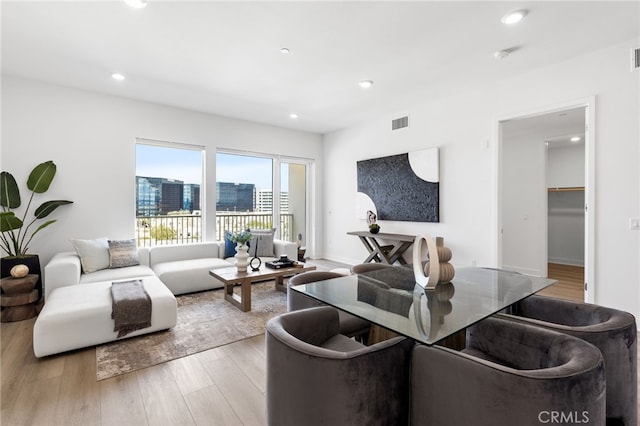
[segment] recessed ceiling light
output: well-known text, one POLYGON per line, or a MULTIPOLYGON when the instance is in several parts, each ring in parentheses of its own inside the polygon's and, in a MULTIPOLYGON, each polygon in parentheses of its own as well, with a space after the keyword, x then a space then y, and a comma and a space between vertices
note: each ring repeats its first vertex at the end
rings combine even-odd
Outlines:
POLYGON ((298 118, 298 114, 294 113, 291 113, 290 116, 291 119, 296 119, 298 118))
POLYGON ((374 83, 372 80, 363 80, 359 82, 359 86, 366 89, 372 87, 374 83))
POLYGON ((122 81, 125 80, 125 76, 123 74, 119 73, 113 73, 112 76, 113 79, 118 81, 122 81))
POLYGON ((527 10, 519 10, 507 14, 502 17, 501 21, 503 24, 512 25, 521 21, 527 14, 527 10))
POLYGON ((280 52, 284 54, 286 54, 290 53, 290 49, 285 47, 284 47, 280 49, 280 52))
POLYGON ((133 8, 139 9, 144 8, 147 6, 147 1, 145 0, 124 0, 125 3, 129 6, 133 8))
POLYGON ((570 141, 573 142, 577 142, 581 140, 581 138, 577 136, 570 138, 570 141))

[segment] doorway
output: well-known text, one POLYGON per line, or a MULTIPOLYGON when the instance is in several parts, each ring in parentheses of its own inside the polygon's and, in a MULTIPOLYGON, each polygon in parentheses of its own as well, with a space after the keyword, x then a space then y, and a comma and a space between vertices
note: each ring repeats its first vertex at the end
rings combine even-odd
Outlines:
POLYGON ((593 141, 589 129, 592 122, 593 98, 581 102, 504 118, 497 121, 499 138, 498 149, 498 261, 499 267, 531 275, 555 277, 560 265, 560 271, 567 269, 572 270, 569 282, 561 278, 557 287, 567 287, 570 291, 551 291, 549 295, 590 301, 594 299, 588 284, 593 276, 593 250, 590 238, 593 234, 593 216, 587 207, 593 203, 593 141))
POLYGON ((584 301, 584 284, 585 200, 584 182, 585 170, 584 119, 583 107, 575 110, 563 112, 563 114, 577 114, 576 119, 570 120, 578 124, 571 132, 550 138, 544 142, 546 147, 546 164, 547 212, 547 258, 548 266, 547 277, 558 280, 558 283, 544 290, 540 294, 571 300, 584 301))
POLYGON ((313 163, 311 160, 259 153, 243 152, 224 149, 218 149, 216 153, 216 239, 223 241, 225 231, 235 232, 246 229, 274 229, 274 238, 286 241, 297 242, 299 247, 313 243, 313 237, 309 235, 310 222, 309 215, 310 210, 309 203, 311 187, 309 180, 313 163))

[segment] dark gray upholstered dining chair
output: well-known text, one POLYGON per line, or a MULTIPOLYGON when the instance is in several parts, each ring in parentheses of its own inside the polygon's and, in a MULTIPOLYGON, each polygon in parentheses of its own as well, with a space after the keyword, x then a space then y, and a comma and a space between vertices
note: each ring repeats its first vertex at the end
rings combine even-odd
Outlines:
POLYGON ((413 351, 411 370, 411 424, 447 426, 471 425, 478 426, 514 425, 524 426, 545 424, 562 418, 564 424, 586 423, 596 425, 605 425, 605 381, 602 355, 595 346, 574 337, 533 326, 498 318, 488 318, 467 329, 467 347, 459 352, 445 347, 417 345, 413 351))
MULTIPOLYGON (((288 281, 287 288, 287 311, 291 311, 325 305, 325 304, 305 295, 299 293, 290 289, 291 286, 310 283, 317 282, 334 278, 345 277, 342 274, 328 271, 309 271, 293 276, 288 281)), ((339 311, 340 325, 340 333, 349 337, 358 337, 365 341, 369 333, 371 324, 367 321, 343 311, 339 311)))
POLYGON ((350 271, 353 274, 360 274, 387 268, 393 267, 394 266, 382 263, 373 262, 375 263, 364 263, 358 264, 351 266, 350 271))
POLYGON ((329 305, 286 313, 273 318, 266 325, 267 386, 266 395, 268 425, 276 426, 327 425, 406 425, 408 419, 410 353, 415 344, 412 340, 402 337, 397 337, 369 346, 365 346, 339 333, 339 319, 337 310, 329 305))
POLYGON ((638 418, 637 405, 637 324, 634 316, 629 313, 592 304, 568 301, 544 296, 531 296, 509 307, 508 315, 500 314, 502 316, 578 337, 596 346, 602 353, 605 365, 607 402, 606 407, 607 425, 637 425, 638 418))

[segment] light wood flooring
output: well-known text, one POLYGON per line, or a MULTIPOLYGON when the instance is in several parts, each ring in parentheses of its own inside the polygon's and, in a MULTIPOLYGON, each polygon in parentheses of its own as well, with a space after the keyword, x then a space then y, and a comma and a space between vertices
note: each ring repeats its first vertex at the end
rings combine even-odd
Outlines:
POLYGON ((34 358, 32 344, 32 331, 34 319, 11 323, 2 323, 1 382, 1 406, 0 425, 111 425, 115 426, 168 425, 265 425, 265 399, 266 359, 263 335, 248 339, 148 368, 101 381, 96 380, 95 348, 84 349, 42 359, 34 358))
POLYGON ((557 283, 539 292, 538 294, 567 300, 578 301, 584 301, 584 268, 580 266, 566 265, 561 264, 549 263, 547 277, 558 281, 557 283))

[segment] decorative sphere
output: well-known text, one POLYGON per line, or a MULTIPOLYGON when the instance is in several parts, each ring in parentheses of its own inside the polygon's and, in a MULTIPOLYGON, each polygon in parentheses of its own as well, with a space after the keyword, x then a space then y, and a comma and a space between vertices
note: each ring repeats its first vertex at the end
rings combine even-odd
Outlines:
POLYGON ((437 249, 439 261, 441 263, 448 262, 450 261, 452 257, 452 253, 451 249, 445 246, 438 246, 437 249))
POLYGON ((15 278, 20 278, 24 277, 29 274, 29 269, 27 265, 22 264, 18 264, 18 265, 13 266, 10 271, 10 275, 15 278))
POLYGON ((441 263, 439 266, 440 271, 439 278, 438 282, 446 283, 451 281, 454 278, 455 274, 455 269, 453 265, 449 263, 441 263))

